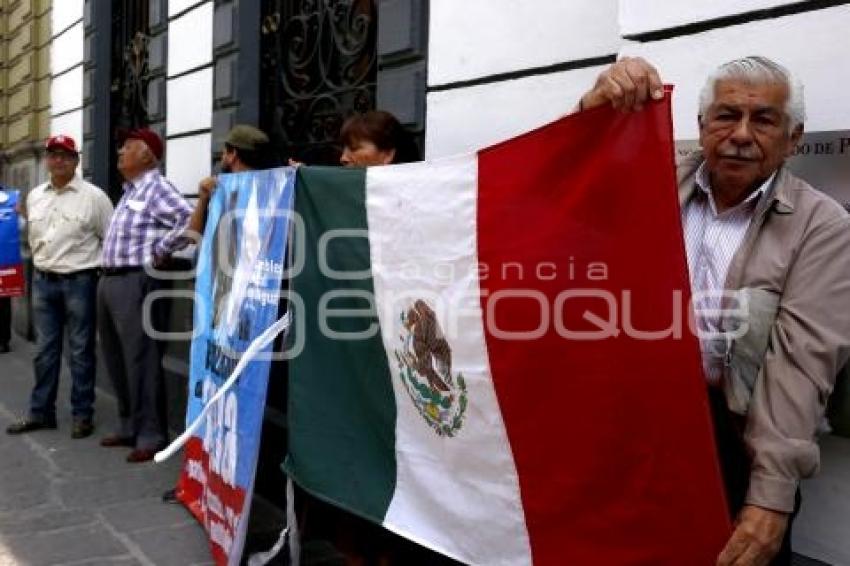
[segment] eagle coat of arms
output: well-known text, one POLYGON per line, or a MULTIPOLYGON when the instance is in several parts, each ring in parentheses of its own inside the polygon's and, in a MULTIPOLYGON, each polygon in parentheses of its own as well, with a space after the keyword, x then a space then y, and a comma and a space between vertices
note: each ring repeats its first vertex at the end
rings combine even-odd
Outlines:
POLYGON ((413 305, 401 312, 400 318, 403 331, 399 336, 401 347, 394 352, 398 365, 401 381, 418 411, 429 425, 439 436, 454 437, 462 426, 468 403, 466 383, 462 374, 452 375, 452 352, 439 324, 435 311, 422 300, 416 300, 413 305))

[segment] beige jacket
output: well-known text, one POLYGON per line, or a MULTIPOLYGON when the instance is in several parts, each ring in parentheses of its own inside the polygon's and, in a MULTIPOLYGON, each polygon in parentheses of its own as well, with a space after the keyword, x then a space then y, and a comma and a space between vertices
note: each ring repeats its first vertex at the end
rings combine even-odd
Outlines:
MULTIPOLYGON (((727 344, 724 389, 730 410, 746 416, 745 440, 753 457, 747 503, 783 512, 792 511, 799 480, 814 474, 819 468, 819 451, 814 434, 821 421, 837 375, 850 356, 850 216, 836 202, 781 167, 766 195, 760 200, 750 226, 729 267, 725 288, 737 294, 736 315, 724 315, 723 326, 725 330, 747 330, 727 344)), ((697 153, 682 160, 677 170, 680 202, 685 204, 695 188, 694 175, 703 157, 697 153)))

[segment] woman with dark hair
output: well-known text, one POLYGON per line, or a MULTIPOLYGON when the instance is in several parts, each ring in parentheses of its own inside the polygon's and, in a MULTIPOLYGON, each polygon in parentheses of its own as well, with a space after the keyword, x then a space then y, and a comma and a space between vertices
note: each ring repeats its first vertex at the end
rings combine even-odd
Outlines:
POLYGON ((411 135, 391 113, 384 111, 371 111, 351 116, 344 123, 340 132, 340 140, 343 146, 343 152, 339 162, 344 166, 373 166, 411 162, 420 160, 419 151, 411 135))
MULTIPOLYGON (((346 566, 425 566, 455 566, 456 562, 399 536, 374 523, 329 504, 307 496, 305 536, 318 533, 318 539, 325 535, 344 559, 346 566)), ((349 117, 344 123, 340 132, 340 141, 343 147, 340 164, 346 167, 368 167, 411 162, 420 160, 419 151, 411 135, 392 114, 384 111, 371 111, 349 117)))

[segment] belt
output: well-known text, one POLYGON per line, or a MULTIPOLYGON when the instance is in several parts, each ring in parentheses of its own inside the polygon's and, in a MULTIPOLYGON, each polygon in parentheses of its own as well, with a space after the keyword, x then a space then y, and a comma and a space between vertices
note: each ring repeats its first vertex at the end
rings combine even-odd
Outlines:
POLYGON ((60 273, 45 271, 38 269, 34 269, 40 276, 50 281, 71 280, 81 276, 96 275, 98 270, 93 268, 67 273, 60 273))
POLYGON ((101 272, 106 276, 114 276, 127 274, 142 271, 143 267, 141 266, 120 266, 118 267, 102 267, 101 272))

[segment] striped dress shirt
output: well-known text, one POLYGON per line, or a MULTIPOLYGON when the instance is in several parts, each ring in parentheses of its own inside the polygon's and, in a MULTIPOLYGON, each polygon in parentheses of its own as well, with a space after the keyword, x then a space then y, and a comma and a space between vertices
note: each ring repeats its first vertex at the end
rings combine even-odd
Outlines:
POLYGON ((720 312, 726 278, 729 266, 751 223, 758 203, 772 182, 775 173, 741 203, 720 213, 716 209, 706 166, 704 162, 697 171, 695 178, 697 189, 682 209, 682 218, 687 257, 694 305, 696 325, 699 335, 706 378, 712 383, 718 383, 722 375, 725 361, 730 345, 720 328, 720 312))
POLYGON ((116 207, 104 241, 102 267, 138 267, 152 264, 154 258, 162 258, 185 246, 189 240, 184 236, 193 208, 175 187, 156 169, 152 169, 130 182, 123 184, 124 193, 116 207))

